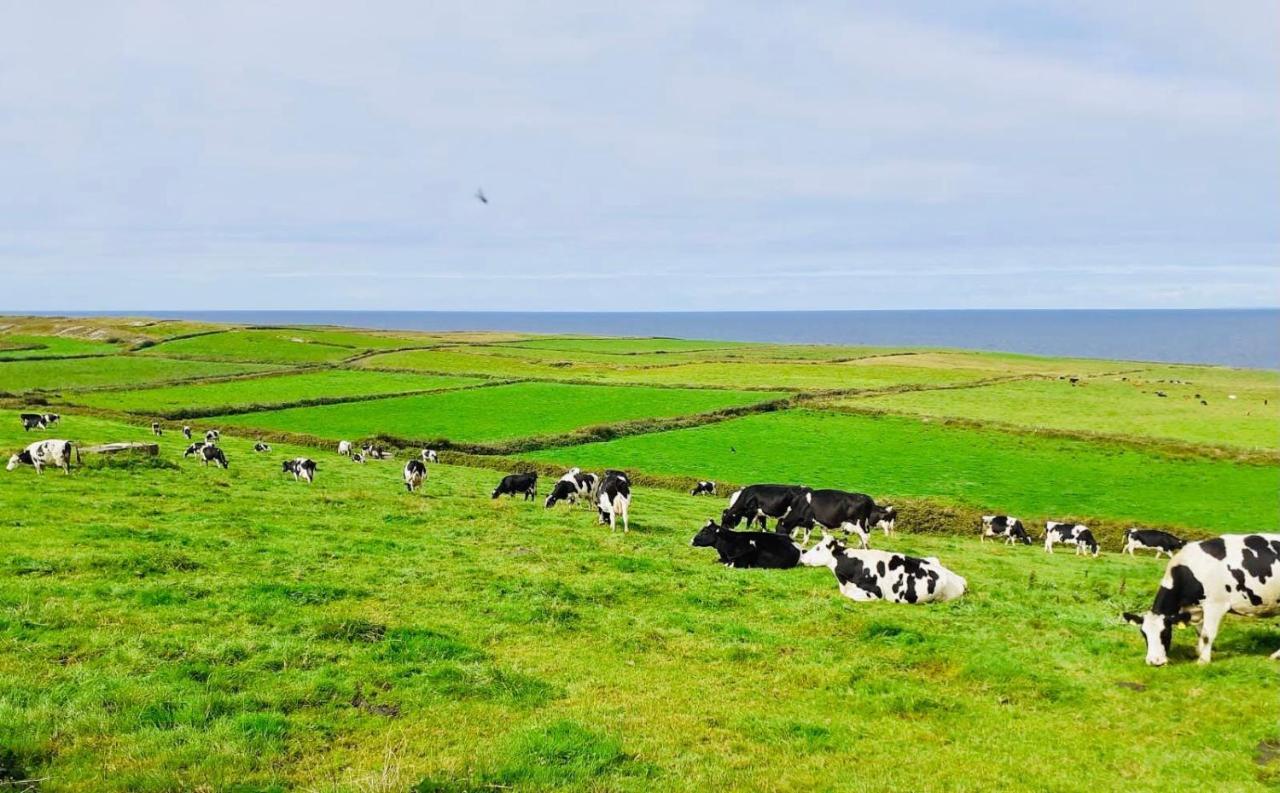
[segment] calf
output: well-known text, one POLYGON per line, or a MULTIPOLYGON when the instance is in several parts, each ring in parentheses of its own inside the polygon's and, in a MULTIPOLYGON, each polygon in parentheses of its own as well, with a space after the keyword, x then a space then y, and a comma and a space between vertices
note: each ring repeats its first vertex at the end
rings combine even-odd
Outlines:
POLYGON ((227 469, 229 466, 225 453, 215 444, 209 443, 201 444, 198 452, 203 463, 206 467, 210 462, 216 463, 221 469, 227 469))
POLYGON ((309 484, 313 483, 317 466, 315 462, 309 458, 303 457, 299 457, 291 460, 286 460, 282 462, 282 472, 291 473, 296 481, 300 479, 307 481, 309 484))
MULTIPOLYGON (((1144 614, 1124 613, 1124 620, 1139 626, 1147 646, 1146 663, 1155 666, 1166 665, 1174 625, 1189 622, 1198 626, 1198 659, 1201 664, 1210 663, 1212 646, 1223 617, 1228 613, 1249 616, 1274 616, 1280 612, 1280 534, 1229 535, 1187 544, 1170 558, 1151 609, 1144 614)), ((1280 659, 1279 650, 1270 657, 1280 659)))
POLYGON ((713 481, 698 481, 689 495, 695 496, 702 495, 716 495, 716 483, 713 481))
POLYGON ((46 429, 47 423, 43 414, 29 413, 22 413, 19 417, 25 432, 34 429, 46 429))
POLYGON ((192 428, 188 425, 184 425, 182 428, 182 433, 185 438, 189 440, 192 438, 192 428))
POLYGON ((896 525, 897 509, 889 504, 883 507, 877 506, 873 507, 869 520, 870 526, 881 528, 884 532, 885 536, 890 536, 896 525))
POLYGON ((720 563, 733 568, 790 568, 798 565, 803 550, 789 538, 775 532, 739 532, 719 526, 709 519, 691 541, 691 545, 697 547, 713 547, 718 551, 720 563))
POLYGON ((51 465, 61 468, 68 475, 73 451, 73 445, 71 441, 56 439, 50 439, 32 443, 19 452, 12 455, 5 469, 11 471, 17 467, 24 464, 33 466, 37 474, 41 474, 44 467, 51 465))
POLYGON ((350 441, 343 440, 338 443, 337 451, 339 455, 351 456, 353 452, 353 447, 350 441))
POLYGON ((619 515, 623 521, 624 533, 629 532, 629 506, 631 495, 629 479, 624 473, 614 470, 608 470, 597 491, 597 506, 599 514, 599 523, 604 524, 606 516, 612 533, 616 529, 616 523, 619 515))
POLYGON ((767 518, 781 519, 787 512, 796 496, 805 492, 806 488, 799 486, 771 484, 754 484, 741 489, 730 495, 727 508, 722 512, 721 523, 725 528, 734 528, 745 518, 749 529, 753 521, 758 521, 761 530, 767 528, 767 518))
POLYGON ((1015 517, 1004 515, 983 515, 982 520, 982 530, 980 534, 980 541, 985 541, 986 538, 1003 538, 1006 544, 1012 544, 1020 542, 1026 545, 1031 545, 1032 541, 1020 520, 1015 517))
POLYGON ((536 498, 537 472, 512 474, 504 477, 492 493, 491 498, 496 499, 502 495, 514 495, 518 493, 524 494, 526 500, 532 500, 536 498))
POLYGON ((183 453, 184 458, 188 457, 194 454, 198 454, 207 444, 203 442, 192 442, 183 453))
POLYGON ((1124 533, 1125 544, 1122 553, 1126 552, 1133 556, 1135 549, 1151 549, 1155 551, 1155 557, 1159 558, 1162 552, 1172 558, 1173 554, 1186 545, 1185 541, 1167 532, 1151 529, 1129 528, 1124 533))
POLYGON ((821 541, 801 555, 800 563, 809 566, 827 566, 833 571, 842 594, 856 601, 884 600, 897 603, 916 603, 953 600, 963 595, 967 587, 966 580, 943 566, 936 557, 918 558, 885 551, 848 549, 831 535, 824 535, 821 541))
POLYGON ((1044 539, 1044 548, 1047 553, 1052 553, 1052 546, 1057 543, 1075 545, 1077 556, 1082 553, 1091 554, 1096 558, 1099 554, 1099 546, 1088 527, 1082 524, 1073 524, 1051 521, 1047 521, 1044 539))
POLYGON ((151 427, 153 434, 157 436, 162 436, 163 432, 161 425, 157 422, 152 422, 151 427))
POLYGON ((872 499, 865 494, 828 489, 818 490, 806 490, 795 496, 788 512, 778 521, 777 528, 778 533, 790 534, 795 528, 800 527, 805 529, 803 542, 807 543, 811 532, 815 525, 820 525, 827 530, 841 529, 858 535, 862 549, 868 547, 869 537, 867 529, 873 512, 876 508, 872 499))
POLYGON ((206 430, 205 437, 206 443, 213 444, 217 443, 220 439, 220 431, 215 429, 206 430))
POLYGON ((420 460, 411 459, 406 462, 403 471, 404 482, 408 492, 412 493, 417 489, 421 488, 427 474, 426 464, 420 460))
POLYGON ((421 452, 421 458, 423 462, 438 463, 438 455, 436 451, 432 449, 423 449, 421 452))
POLYGON ((269 444, 259 441, 255 443, 253 449, 255 452, 262 453, 268 452, 272 449, 269 444))
POLYGON ((544 508, 549 508, 559 501, 566 500, 571 504, 576 504, 579 497, 589 497, 591 493, 595 491, 599 483, 599 477, 593 473, 583 473, 577 468, 573 468, 557 481, 544 503, 544 508))

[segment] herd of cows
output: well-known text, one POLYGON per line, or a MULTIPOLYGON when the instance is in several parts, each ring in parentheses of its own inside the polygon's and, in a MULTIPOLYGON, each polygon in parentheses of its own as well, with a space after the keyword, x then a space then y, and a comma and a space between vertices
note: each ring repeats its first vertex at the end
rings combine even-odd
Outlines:
MULTIPOLYGON (((714 548, 720 563, 731 568, 829 567, 842 595, 856 601, 882 600, 909 604, 952 600, 964 595, 968 582, 936 559, 870 549, 870 532, 877 528, 892 537, 898 512, 864 494, 791 485, 754 484, 732 492, 718 523, 709 519, 692 539, 692 546, 714 548), (821 529, 822 539, 808 547, 813 530, 821 529), (766 531, 769 518, 775 520, 775 531, 766 531), (747 531, 735 530, 745 521, 747 531), (842 530, 844 542, 834 535, 842 530)), ((1231 535, 1189 543, 1165 531, 1133 528, 1125 532, 1122 553, 1148 549, 1170 557, 1151 609, 1142 614, 1124 613, 1125 620, 1138 626, 1147 645, 1146 663, 1157 666, 1166 664, 1174 626, 1189 623, 1198 627, 1198 661, 1207 664, 1224 615, 1273 616, 1280 613, 1280 533, 1231 535)), ((601 476, 572 468, 556 481, 543 506, 583 501, 596 509, 599 523, 628 532, 632 485, 626 472, 609 468, 601 476)), ((30 464, 38 474, 51 465, 69 473, 75 446, 70 440, 38 440, 11 456, 6 470, 30 464)), ((1100 546, 1088 526, 1047 520, 1042 540, 1047 554, 1059 543, 1074 547, 1077 555, 1100 556, 1100 546)), ((983 515, 978 538, 1030 545, 1034 542, 1020 519, 1006 515, 983 515)), ((229 463, 213 428, 188 446, 183 455, 226 469, 229 463)), ((522 496, 525 501, 537 499, 538 473, 524 472, 504 476, 490 496, 522 496)), ((410 494, 422 488, 427 478, 427 464, 439 462, 435 450, 426 449, 403 465, 403 482, 410 494)), ((390 458, 394 455, 368 443, 358 450, 349 441, 340 441, 337 452, 357 463, 390 458)), ((306 456, 282 461, 282 471, 310 484, 315 480, 317 463, 306 456)), ((25 431, 49 429, 62 418, 54 413, 24 413, 19 416, 25 431)), ((690 494, 717 496, 715 481, 699 481, 690 494)), ((258 441, 254 452, 270 452, 270 445, 258 441)), ((184 425, 183 436, 192 440, 192 428, 184 425)), ((164 430, 154 422, 152 431, 159 436, 164 430)), ((1270 657, 1280 660, 1280 649, 1270 657)))

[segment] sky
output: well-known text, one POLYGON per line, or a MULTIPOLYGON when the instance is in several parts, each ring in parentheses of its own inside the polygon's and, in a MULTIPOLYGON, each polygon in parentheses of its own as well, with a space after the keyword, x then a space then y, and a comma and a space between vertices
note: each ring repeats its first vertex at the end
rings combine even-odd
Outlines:
POLYGON ((946 308, 1247 307, 1280 305, 1280 4, 1270 0, 799 2, 519 2, 27 3, 10 1, 0 44, 0 310, 325 309, 590 311, 946 308))

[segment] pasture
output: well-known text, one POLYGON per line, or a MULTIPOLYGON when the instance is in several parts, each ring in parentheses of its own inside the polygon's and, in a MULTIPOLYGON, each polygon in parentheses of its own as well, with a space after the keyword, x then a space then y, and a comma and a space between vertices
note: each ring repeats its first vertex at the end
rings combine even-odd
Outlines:
POLYGON ((373 349, 386 349, 425 344, 430 341, 411 337, 337 330, 315 330, 295 328, 233 330, 210 333, 160 342, 146 353, 178 358, 195 358, 213 360, 236 360, 278 363, 314 363, 339 361, 373 349))
POLYGON ((108 386, 134 385, 266 371, 279 367, 257 364, 193 361, 116 355, 80 359, 15 361, 5 362, 0 369, 0 393, 22 394, 34 391, 48 391, 52 392, 108 386))
POLYGON ((118 352, 120 348, 117 344, 71 337, 12 334, 0 335, 0 360, 10 360, 92 355, 106 355, 118 352))

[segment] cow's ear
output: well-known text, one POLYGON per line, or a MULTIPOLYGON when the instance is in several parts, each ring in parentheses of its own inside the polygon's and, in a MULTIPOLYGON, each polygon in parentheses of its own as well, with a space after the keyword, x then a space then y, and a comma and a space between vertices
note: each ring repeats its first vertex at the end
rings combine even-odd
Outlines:
POLYGON ((1174 624, 1185 624, 1190 622, 1192 616, 1190 612, 1184 611, 1171 618, 1174 624))
POLYGON ((1143 623, 1143 616, 1130 612, 1123 612, 1123 618, 1130 623, 1140 625, 1143 623))

